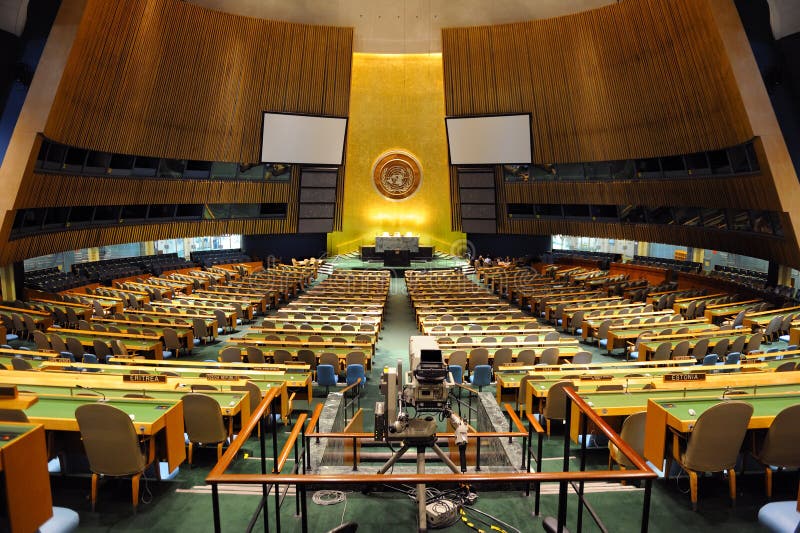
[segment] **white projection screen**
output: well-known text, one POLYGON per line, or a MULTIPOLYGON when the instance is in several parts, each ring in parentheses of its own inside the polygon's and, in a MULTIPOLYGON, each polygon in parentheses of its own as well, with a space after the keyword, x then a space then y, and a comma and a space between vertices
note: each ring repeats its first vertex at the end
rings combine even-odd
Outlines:
POLYGON ((278 163, 292 163, 326 165, 342 165, 347 118, 298 115, 264 112, 263 116, 261 162, 278 163))
POLYGON ((455 165, 486 164, 531 164, 532 158, 531 119, 529 114, 452 118, 446 118, 446 122, 450 159, 450 164, 455 165))

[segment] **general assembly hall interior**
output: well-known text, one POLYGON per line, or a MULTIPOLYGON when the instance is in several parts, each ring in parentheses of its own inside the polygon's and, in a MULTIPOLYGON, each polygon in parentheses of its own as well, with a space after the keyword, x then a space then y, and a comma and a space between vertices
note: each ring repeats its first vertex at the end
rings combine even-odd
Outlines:
POLYGON ((786 0, 0 0, 0 532, 448 532, 800 532, 800 2, 786 0))

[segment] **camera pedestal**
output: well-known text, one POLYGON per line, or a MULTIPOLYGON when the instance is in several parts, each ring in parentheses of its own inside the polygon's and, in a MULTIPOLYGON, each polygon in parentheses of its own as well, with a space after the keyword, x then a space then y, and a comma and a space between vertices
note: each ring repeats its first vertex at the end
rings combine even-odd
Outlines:
MULTIPOLYGON (((434 452, 450 469, 454 473, 459 474, 459 469, 436 443, 436 425, 432 418, 423 419, 412 419, 404 430, 393 435, 394 438, 402 437, 402 447, 379 469, 378 474, 385 474, 412 446, 417 448, 417 474, 425 474, 425 448, 431 448, 434 452)), ((426 493, 426 486, 423 482, 416 486, 418 510, 418 532, 427 532, 426 493)))

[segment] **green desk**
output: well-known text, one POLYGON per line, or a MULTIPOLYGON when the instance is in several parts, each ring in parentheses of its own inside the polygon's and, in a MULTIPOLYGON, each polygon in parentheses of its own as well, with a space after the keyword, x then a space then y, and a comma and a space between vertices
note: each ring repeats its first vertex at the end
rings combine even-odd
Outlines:
MULTIPOLYGON (((677 398, 666 400, 649 400, 647 404, 647 415, 646 419, 644 456, 657 466, 661 465, 666 456, 666 442, 668 431, 670 427, 682 433, 690 433, 697 419, 704 411, 720 402, 720 398, 689 399, 677 398), (689 413, 690 409, 694 411, 694 416, 689 413)), ((790 393, 761 396, 763 391, 760 387, 756 395, 736 396, 731 398, 747 402, 752 405, 754 409, 748 428, 753 429, 759 429, 768 428, 777 414, 787 407, 800 403, 796 393, 790 393)))
MULTIPOLYGON (((155 444, 162 458, 166 458, 171 472, 185 460, 185 448, 183 430, 183 404, 179 401, 166 401, 138 399, 134 400, 115 399, 105 402, 122 410, 129 415, 133 415, 134 427, 137 433, 143 436, 155 437, 155 444)), ((49 431, 57 431, 80 432, 74 413, 79 405, 97 402, 96 397, 43 397, 25 411, 30 421, 42 425, 49 431)))

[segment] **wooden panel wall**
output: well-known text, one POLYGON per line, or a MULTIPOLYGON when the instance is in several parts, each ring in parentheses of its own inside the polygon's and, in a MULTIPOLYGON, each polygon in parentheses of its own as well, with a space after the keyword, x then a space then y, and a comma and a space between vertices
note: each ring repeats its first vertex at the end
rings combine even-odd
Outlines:
POLYGON ((442 33, 446 111, 448 116, 527 112, 533 115, 534 160, 539 163, 580 162, 687 153, 735 145, 753 137, 721 39, 706 0, 628 0, 602 8, 559 18, 493 26, 446 29, 442 33))
MULTIPOLYGON (((159 157, 250 163, 260 160, 262 111, 271 111, 348 117, 353 35, 352 28, 314 26, 250 18, 208 10, 179 0, 87 0, 85 11, 44 131, 46 137, 69 145, 104 151, 159 157)), ((287 203, 287 217, 282 220, 243 220, 178 222, 71 230, 6 242, 0 254, 2 264, 44 254, 90 246, 158 239, 233 233, 296 233, 299 167, 294 167, 291 182, 155 179, 72 176, 33 173, 33 163, 40 141, 36 141, 24 179, 15 199, 15 208, 91 205, 209 203, 287 203)), ((6 212, 1 235, 8 237, 15 213, 6 212)), ((342 196, 337 197, 337 212, 341 214, 342 196)))
POLYGON ((122 153, 219 161, 256 162, 260 157, 262 111, 279 111, 338 116, 348 115, 353 29, 285 23, 245 17, 208 10, 180 0, 89 0, 44 133, 50 138, 70 145, 122 153))
MULTIPOLYGON (((83 205, 114 205, 137 204, 192 203, 296 203, 297 178, 293 176, 291 182, 283 182, 206 180, 113 178, 40 174, 33 174, 17 198, 15 208, 26 208, 83 205)), ((296 206, 289 205, 289 214, 296 213, 296 206)))

